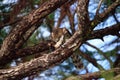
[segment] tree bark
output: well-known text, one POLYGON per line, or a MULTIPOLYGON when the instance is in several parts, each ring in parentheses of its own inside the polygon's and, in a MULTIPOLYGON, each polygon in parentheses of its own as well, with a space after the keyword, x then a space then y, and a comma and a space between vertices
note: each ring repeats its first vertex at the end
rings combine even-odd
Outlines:
MULTIPOLYGON (((23 36, 27 30, 33 26, 35 26, 35 27, 41 23, 43 19, 44 18, 49 14, 55 10, 59 7, 61 6, 69 0, 50 0, 46 2, 37 9, 33 11, 26 16, 22 18, 22 19, 17 25, 10 33, 6 38, 3 43, 1 47, 0 54, 0 64, 1 66, 6 64, 8 60, 9 60, 13 57, 10 57, 16 55, 14 54, 18 49, 18 47, 16 47, 16 43, 17 45, 20 39, 21 40, 23 39, 24 42, 24 38, 23 36)), ((20 46, 24 45, 22 44, 20 45, 18 46, 20 46)))

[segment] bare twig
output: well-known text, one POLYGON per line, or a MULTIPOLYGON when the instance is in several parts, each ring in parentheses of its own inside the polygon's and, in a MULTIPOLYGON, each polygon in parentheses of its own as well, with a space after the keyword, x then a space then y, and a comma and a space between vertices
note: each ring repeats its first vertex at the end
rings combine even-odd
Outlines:
POLYGON ((112 4, 103 12, 101 14, 95 15, 95 17, 91 22, 91 30, 93 30, 96 26, 98 24, 108 17, 108 14, 112 12, 112 11, 116 9, 116 7, 120 5, 120 1, 118 0, 117 0, 112 4))
POLYGON ((11 21, 7 23, 1 25, 0 28, 1 29, 6 26, 7 26, 17 23, 21 20, 21 18, 16 20, 15 19, 12 23, 11 21))
MULTIPOLYGON (((60 27, 60 25, 62 21, 65 17, 67 15, 68 15, 68 11, 70 14, 70 10, 69 10, 71 5, 77 1, 78 0, 74 0, 70 1, 63 5, 60 9, 61 9, 60 14, 60 16, 57 23, 56 27, 60 27)), ((68 17, 69 17, 70 16, 68 16, 68 17)))
POLYGON ((100 14, 99 13, 100 8, 102 3, 104 0, 100 0, 98 6, 97 10, 96 11, 96 15, 100 14))
POLYGON ((99 53, 100 54, 103 56, 105 57, 103 58, 106 58, 109 62, 112 67, 113 63, 111 59, 105 55, 103 51, 100 50, 100 49, 93 45, 87 42, 86 43, 86 44, 96 49, 99 53))
POLYGON ((118 22, 119 24, 119 21, 116 16, 115 13, 112 13, 113 16, 117 24, 118 22))
POLYGON ((92 73, 88 73, 84 75, 80 75, 80 77, 87 79, 92 78, 92 79, 96 78, 100 78, 101 77, 102 78, 103 77, 104 79, 105 75, 109 75, 109 74, 113 73, 114 76, 114 71, 116 73, 120 73, 120 68, 114 68, 110 70, 105 70, 92 73))
POLYGON ((94 65, 96 67, 100 69, 100 70, 104 70, 104 68, 100 65, 99 65, 95 59, 90 57, 89 55, 85 53, 80 50, 79 49, 79 54, 84 58, 94 65))
POLYGON ((69 9, 67 12, 67 13, 70 25, 70 27, 73 34, 75 31, 74 18, 74 14, 71 13, 69 9))
MULTIPOLYGON (((110 74, 114 76, 114 73, 116 73, 120 74, 120 68, 115 68, 108 70, 104 70, 92 73, 89 73, 81 75, 76 76, 72 76, 72 79, 77 80, 75 79, 82 80, 90 80, 100 78, 105 78, 106 75, 110 75, 110 74)), ((71 80, 71 77, 68 78, 64 80, 71 80)), ((108 79, 110 79, 110 77, 113 77, 111 76, 109 76, 108 79)), ((115 79, 114 80, 120 80, 117 78, 115 79)), ((105 79, 107 80, 107 78, 105 79)), ((111 79, 112 80, 114 79, 111 79)))

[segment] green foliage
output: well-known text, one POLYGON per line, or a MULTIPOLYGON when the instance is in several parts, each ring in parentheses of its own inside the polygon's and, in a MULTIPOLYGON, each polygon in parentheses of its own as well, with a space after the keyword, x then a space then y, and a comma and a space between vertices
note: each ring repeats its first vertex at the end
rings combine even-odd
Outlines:
POLYGON ((105 5, 109 6, 113 1, 111 0, 104 0, 105 5))
POLYGON ((86 50, 85 53, 89 55, 90 57, 94 58, 94 54, 97 52, 93 51, 90 51, 86 50))
POLYGON ((40 3, 40 0, 33 0, 33 3, 36 4, 40 3))
MULTIPOLYGON (((71 61, 70 58, 66 60, 67 65, 63 65, 61 64, 59 65, 60 69, 59 68, 58 74, 64 77, 65 78, 69 77, 70 78, 66 80, 81 80, 76 78, 76 76, 75 78, 72 72, 72 70, 74 67, 74 66, 71 61), (65 72, 66 74, 68 70, 70 74, 71 75, 66 75, 65 72)), ((41 34, 40 31, 36 30, 31 36, 27 42, 25 46, 32 46, 38 43, 39 41, 38 35, 41 34)), ((55 16, 54 18, 55 13, 54 12, 50 14, 46 17, 46 24, 42 24, 42 25, 45 29, 47 27, 51 29, 52 29, 53 26, 54 28, 54 20, 55 16)), ((2 1, 4 0, 0 0, 0 10, 1 12, 6 14, 7 13, 8 15, 11 9, 10 4, 2 4, 2 1)), ((104 53, 106 56, 110 58, 111 57, 116 57, 117 50, 115 49, 113 49, 113 50, 105 52, 104 53)), ((1 29, 3 30, 0 30, 0 43, 1 45, 4 39, 7 35, 7 31, 6 33, 5 29, 1 29)), ((38 6, 42 4, 44 2, 48 0, 29 0, 33 3, 30 4, 35 7, 36 5, 38 6)), ((98 56, 100 54, 98 54, 99 52, 92 51, 88 51, 86 48, 85 53, 86 55, 87 53, 90 57, 95 58, 95 57, 96 52, 98 56)), ((108 75, 105 74, 107 73, 103 74, 102 73, 102 77, 106 78, 106 80, 111 80, 113 78, 114 74, 112 73, 111 73, 108 75)), ((112 5, 112 0, 104 0, 104 4, 107 8, 111 3, 112 5)), ((35 55, 31 55, 31 56, 24 57, 23 60, 27 61, 31 60, 34 56, 35 55)), ((9 17, 1 15, 0 17, 0 21, 4 20, 4 19, 9 17)), ((23 11, 23 13, 26 13, 30 8, 30 6, 27 6, 26 10, 23 11)), ((90 24, 94 27, 96 24, 97 23, 92 23, 90 24)), ((102 60, 106 60, 106 58, 102 57, 99 58, 102 60)), ((90 64, 89 63, 86 59, 86 63, 85 61, 84 64, 90 64)), ((120 12, 120 10, 118 7, 117 12, 120 12)), ((85 65, 86 68, 87 65, 85 65)))
POLYGON ((54 13, 52 13, 48 15, 48 18, 52 20, 54 19, 54 13))
POLYGON ((54 25, 54 18, 55 14, 53 13, 52 13, 48 15, 46 19, 46 23, 48 26, 49 27, 53 27, 54 25))
POLYGON ((116 76, 115 77, 113 80, 120 80, 120 75, 118 75, 116 76))
POLYGON ((106 80, 113 80, 114 76, 114 73, 113 72, 109 72, 108 74, 108 72, 104 72, 101 77, 104 77, 105 79, 106 80))
POLYGON ((79 77, 79 78, 76 76, 70 75, 72 76, 69 76, 65 79, 63 80, 84 80, 82 79, 79 77))
POLYGON ((37 31, 34 32, 31 36, 27 42, 27 46, 32 46, 38 43, 39 42, 39 38, 38 40, 37 37, 39 33, 38 29, 37 31))
POLYGON ((108 51, 104 53, 106 56, 111 57, 115 57, 117 52, 117 50, 115 49, 108 51))
POLYGON ((4 39, 7 35, 6 31, 3 29, 1 30, 0 31, 0 43, 1 45, 4 39))

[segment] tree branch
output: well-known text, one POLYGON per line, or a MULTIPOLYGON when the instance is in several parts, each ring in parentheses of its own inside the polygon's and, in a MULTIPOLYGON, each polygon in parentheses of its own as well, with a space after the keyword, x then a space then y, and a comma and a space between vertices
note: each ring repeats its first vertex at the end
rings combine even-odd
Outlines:
POLYGON ((88 26, 90 21, 89 20, 88 8, 89 0, 81 0, 83 1, 78 0, 77 14, 78 18, 78 28, 79 30, 84 29, 82 31, 84 32, 89 29, 86 27, 88 26), (85 24, 88 23, 87 25, 85 24), (82 26, 85 25, 87 26, 82 26), (81 4, 82 4, 82 5, 81 6, 81 4), (83 27, 83 28, 82 29, 82 27, 83 27))
MULTIPOLYGON (((10 62, 15 59, 22 58, 23 57, 32 55, 40 53, 38 54, 40 54, 45 51, 48 50, 52 49, 54 44, 56 43, 54 42, 49 40, 47 41, 41 42, 38 44, 34 46, 28 47, 21 49, 17 50, 14 54, 14 55, 10 57, 12 58, 7 59, 5 62, 6 64, 10 62), (47 46, 44 46, 45 45, 47 46)), ((1 65, 0 68, 3 68, 1 67, 5 65, 1 65)))
POLYGON ((103 1, 104 0, 100 0, 98 6, 97 10, 96 11, 96 15, 100 14, 99 13, 100 8, 103 1))
POLYGON ((120 23, 113 25, 105 28, 103 29, 93 31, 90 36, 89 39, 93 39, 97 38, 102 39, 104 36, 109 35, 114 35, 120 37, 119 30, 120 32, 120 23))
POLYGON ((60 25, 62 21, 65 17, 67 15, 68 17, 68 12, 71 13, 69 11, 71 10, 69 10, 71 5, 77 1, 78 0, 73 0, 71 1, 70 1, 66 3, 62 6, 60 7, 61 11, 60 12, 60 16, 57 23, 56 27, 60 27, 60 25))
POLYGON ((1 68, 0 73, 0 78, 1 80, 8 79, 12 80, 15 79, 21 79, 28 76, 35 74, 35 73, 43 71, 49 68, 58 64, 64 60, 67 58, 65 57, 69 57, 71 53, 74 53, 70 51, 72 50, 65 49, 67 50, 64 49, 62 52, 61 49, 63 48, 59 49, 58 50, 53 52, 48 55, 49 54, 45 54, 42 56, 31 60, 31 61, 24 63, 20 64, 22 65, 17 65, 19 66, 6 70, 8 69, 2 70, 1 68), (60 52, 62 53, 59 53, 60 52))
POLYGON ((105 75, 110 75, 112 73, 114 76, 114 72, 119 74, 120 72, 120 68, 114 68, 110 70, 105 70, 92 73, 88 73, 84 75, 79 75, 83 78, 86 79, 93 78, 91 79, 98 78, 102 78, 103 77, 104 79, 105 75))
POLYGON ((95 15, 95 17, 91 22, 91 30, 95 28, 97 24, 98 24, 108 17, 108 14, 114 10, 115 8, 116 10, 116 7, 120 5, 120 1, 118 0, 117 0, 112 4, 102 13, 98 15, 95 15))
POLYGON ((0 29, 4 28, 6 26, 12 25, 19 22, 20 20, 21 22, 21 18, 19 18, 11 22, 5 23, 0 26, 0 29))
POLYGON ((44 71, 45 70, 51 67, 61 63, 62 62, 70 56, 72 55, 73 51, 75 51, 82 43, 83 42, 81 38, 79 37, 81 37, 81 33, 78 31, 76 31, 74 35, 65 43, 59 48, 55 50, 55 51, 48 54, 43 54, 43 56, 33 59, 31 61, 23 63, 13 68, 9 69, 4 69, 2 70, 1 68, 0 73, 0 78, 1 80, 6 79, 10 79, 10 80, 18 78, 16 79, 22 79, 24 77, 29 76, 38 72, 44 71))
MULTIPOLYGON (((107 77, 106 79, 108 78, 108 79, 110 79, 110 77, 112 77, 112 75, 114 75, 114 73, 117 73, 120 74, 120 68, 114 68, 109 70, 102 70, 102 71, 94 72, 94 73, 87 73, 88 74, 78 75, 78 76, 71 76, 74 77, 74 79, 78 79, 78 80, 91 80, 91 79, 96 79, 96 78, 105 78, 106 75, 108 75, 109 77, 107 77), (111 76, 110 75, 111 75, 111 76)), ((70 80, 71 78, 68 78, 66 80, 70 80)))
POLYGON ((115 80, 119 80, 120 78, 120 74, 116 76, 112 79, 115 80))
MULTIPOLYGON (((81 29, 82 30, 77 30, 72 37, 68 40, 62 45, 54 51, 48 54, 43 54, 43 56, 41 56, 35 59, 32 59, 31 61, 20 64, 20 65, 10 69, 6 70, 0 70, 0 79, 10 79, 10 80, 18 78, 16 79, 20 79, 24 77, 29 76, 36 73, 36 72, 40 72, 45 70, 51 67, 61 63, 62 62, 70 56, 72 55, 73 51, 74 51, 85 41, 82 35, 83 35, 83 31, 82 33, 83 29, 82 28, 85 28, 83 27, 87 25, 85 24, 81 24, 81 29)), ((80 5, 84 5, 81 3, 83 0, 79 0, 82 1, 78 4, 80 5)), ((84 19, 85 19, 85 16, 81 17, 84 19)), ((79 9, 81 9, 80 6, 79 7, 78 5, 79 9)), ((87 1, 87 0, 85 2, 86 5, 87 1)), ((84 12, 85 7, 83 10, 84 12)), ((57 3, 56 5, 58 5, 57 3)))
POLYGON ((93 45, 87 42, 86 43, 87 45, 91 47, 92 47, 98 51, 100 55, 101 55, 108 60, 111 66, 113 65, 113 63, 111 59, 105 55, 103 51, 100 50, 100 49, 93 45))
POLYGON ((3 43, 1 47, 0 54, 0 65, 4 64, 7 59, 11 58, 11 56, 13 56, 16 48, 17 49, 19 48, 15 47, 15 44, 18 44, 19 40, 20 40, 24 37, 23 36, 27 30, 33 26, 39 25, 40 23, 40 21, 41 23, 44 17, 45 17, 52 12, 62 5, 69 0, 50 0, 46 2, 37 9, 33 11, 28 15, 24 17, 23 18, 18 24, 11 32, 6 38, 3 43))
POLYGON ((15 56, 12 56, 17 59, 18 58, 27 56, 39 53, 44 52, 44 51, 52 49, 52 46, 54 48, 53 44, 54 46, 55 42, 48 40, 47 41, 41 42, 38 44, 34 46, 28 47, 18 50, 15 54, 15 56))
POLYGON ((38 27, 39 26, 35 27, 37 26, 32 26, 31 28, 26 31, 21 40, 18 40, 20 41, 16 44, 15 45, 15 49, 21 49, 21 48, 23 45, 28 39, 32 34, 38 27))
POLYGON ((105 70, 104 69, 101 65, 99 65, 95 59, 90 57, 89 55, 79 50, 79 54, 88 61, 93 64, 93 65, 101 70, 105 70))

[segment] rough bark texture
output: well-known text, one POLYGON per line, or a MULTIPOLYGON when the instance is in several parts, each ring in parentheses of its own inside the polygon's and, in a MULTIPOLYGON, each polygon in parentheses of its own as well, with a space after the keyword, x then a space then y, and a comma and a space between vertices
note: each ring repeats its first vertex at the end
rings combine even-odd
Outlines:
POLYGON ((4 41, 0 51, 1 55, 0 53, 0 65, 2 65, 6 64, 7 60, 8 60, 12 57, 10 56, 14 56, 14 52, 19 49, 18 48, 17 46, 16 48, 16 44, 18 44, 19 40, 23 39, 24 42, 24 38, 23 36, 28 29, 33 26, 36 26, 42 22, 43 18, 49 14, 62 5, 69 0, 51 0, 48 2, 46 2, 42 5, 36 10, 33 11, 28 15, 24 17, 23 18, 18 24, 10 33, 6 38, 4 41))
POLYGON ((16 79, 16 78, 20 79, 24 77, 29 76, 36 73, 36 72, 40 72, 45 70, 60 63, 66 59, 67 59, 67 57, 71 56, 74 50, 76 50, 80 45, 82 41, 81 40, 79 31, 77 32, 64 44, 59 48, 53 52, 48 54, 44 54, 43 56, 39 57, 28 62, 22 64, 17 67, 16 67, 12 69, 4 70, 0 70, 0 79, 16 79))
MULTIPOLYGON (((0 54, 0 66, 2 66, 6 64, 11 61, 20 57, 28 56, 34 54, 39 54, 42 54, 40 56, 27 62, 22 63, 19 65, 13 68, 7 69, 0 69, 0 80, 12 80, 21 79, 28 76, 35 74, 38 72, 41 72, 47 69, 59 64, 65 60, 73 54, 75 50, 79 48, 84 42, 90 39, 99 38, 101 38, 107 35, 115 35, 120 36, 119 34, 120 28, 120 24, 116 24, 104 29, 93 31, 93 28, 95 28, 95 26, 101 22, 106 19, 107 15, 119 5, 120 5, 120 0, 118 0, 108 7, 105 11, 101 13, 96 15, 94 19, 91 22, 89 18, 88 8, 89 0, 78 0, 77 12, 78 22, 78 30, 75 31, 72 27, 73 34, 72 37, 59 47, 57 48, 53 51, 48 54, 49 53, 45 53, 43 54, 40 53, 50 49, 55 43, 52 41, 48 41, 39 43, 39 44, 32 47, 27 47, 22 49, 21 46, 23 46, 24 42, 25 41, 26 41, 33 32, 33 31, 39 27, 37 26, 41 24, 43 19, 49 14, 55 10, 59 7, 63 5, 68 2, 68 3, 73 1, 65 0, 48 0, 50 1, 46 2, 43 4, 37 9, 33 11, 26 16, 21 19, 21 20, 17 25, 10 33, 6 38, 3 43, 1 47, 0 54)), ((102 72, 98 72, 91 74, 81 75, 80 77, 84 78, 82 79, 96 78, 101 77, 102 74, 106 72, 104 71, 102 72)), ((90 62, 94 65, 99 68, 103 68, 95 61, 94 62, 95 59, 90 58, 89 55, 84 55, 86 54, 82 53, 80 55, 87 59, 90 62)), ((110 71, 107 72, 118 72, 119 74, 120 69, 117 68, 110 71)), ((68 16, 72 16, 66 12, 65 17, 66 13, 68 16)), ((73 28, 73 24, 71 24, 72 26, 73 28)))
POLYGON ((120 29, 120 23, 118 24, 116 24, 103 29, 97 30, 92 32, 90 38, 92 39, 97 38, 102 39, 104 36, 109 35, 115 35, 119 37, 120 35, 119 33, 120 29))

